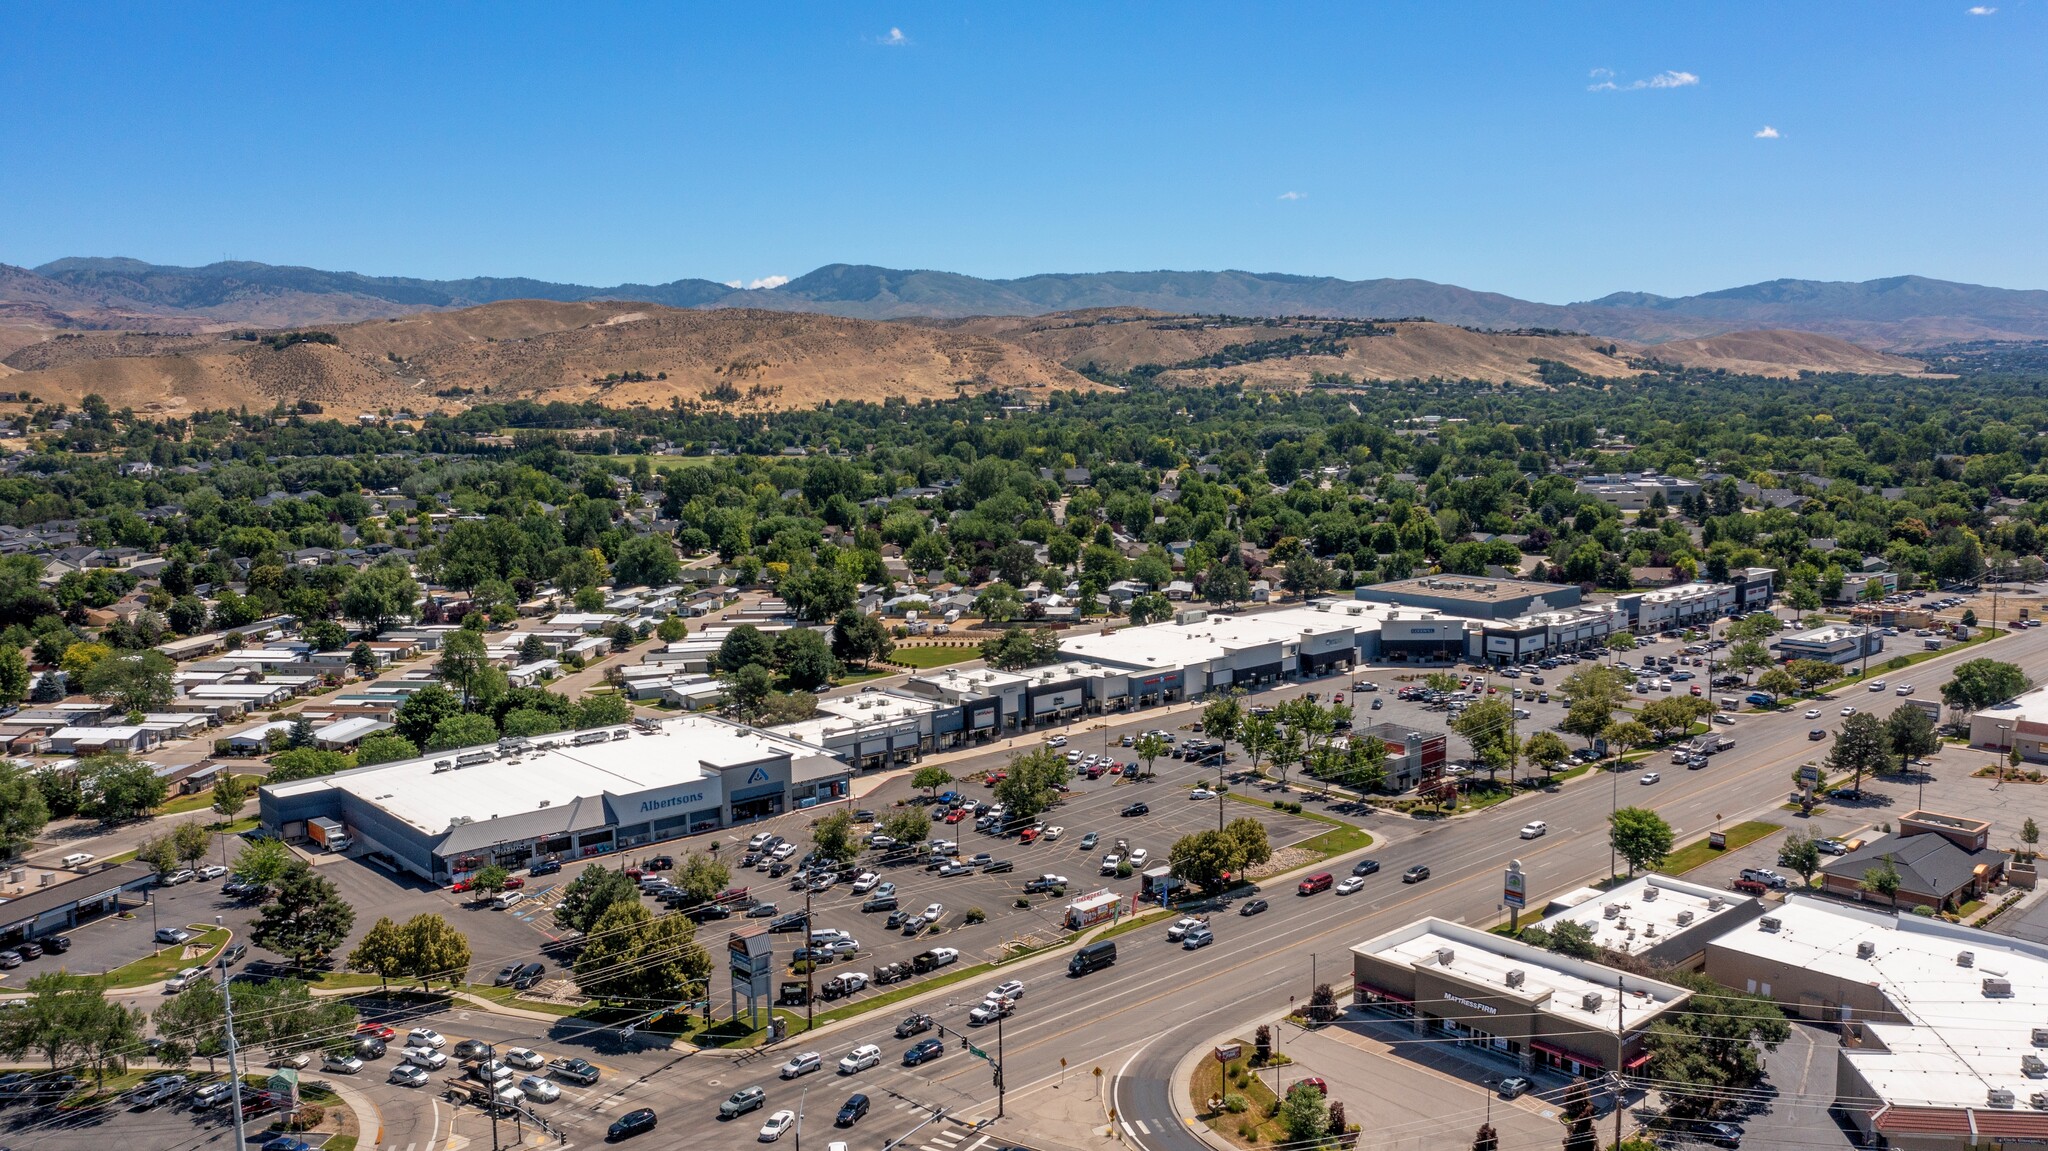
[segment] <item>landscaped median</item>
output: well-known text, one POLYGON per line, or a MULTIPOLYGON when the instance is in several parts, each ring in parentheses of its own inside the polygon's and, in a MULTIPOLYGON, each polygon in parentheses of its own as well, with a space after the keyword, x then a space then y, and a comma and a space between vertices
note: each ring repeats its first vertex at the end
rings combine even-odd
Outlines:
POLYGON ((1656 870, 1663 874, 1679 876, 1727 853, 1762 839, 1782 829, 1782 825, 1765 821, 1746 821, 1723 831, 1724 847, 1713 847, 1711 835, 1693 841, 1673 851, 1656 870))
POLYGON ((187 928, 196 934, 183 945, 167 946, 156 953, 136 960, 106 973, 107 986, 114 989, 142 987, 166 979, 176 972, 188 967, 201 967, 209 965, 231 938, 231 933, 224 928, 191 923, 187 928))

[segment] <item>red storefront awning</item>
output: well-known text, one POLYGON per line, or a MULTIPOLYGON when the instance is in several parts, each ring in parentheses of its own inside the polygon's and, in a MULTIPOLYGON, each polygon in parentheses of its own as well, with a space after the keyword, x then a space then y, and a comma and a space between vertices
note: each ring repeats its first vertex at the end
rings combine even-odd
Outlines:
POLYGON ((1536 1040, 1530 1040, 1530 1046, 1536 1050, 1566 1060, 1576 1062, 1583 1066, 1587 1066, 1604 1068, 1605 1064, 1603 1060, 1578 1053, 1561 1047, 1536 1040))

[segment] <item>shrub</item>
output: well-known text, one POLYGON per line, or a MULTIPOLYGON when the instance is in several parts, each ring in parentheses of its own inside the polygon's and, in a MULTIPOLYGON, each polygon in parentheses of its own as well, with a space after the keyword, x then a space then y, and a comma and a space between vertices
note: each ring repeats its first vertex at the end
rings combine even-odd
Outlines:
POLYGON ((1244 1095, 1236 1093, 1230 1093, 1225 1095, 1223 1103, 1224 1110, 1233 1114, 1242 1114, 1248 1109, 1249 1103, 1244 1095))
POLYGON ((284 1121, 285 1130, 303 1132, 317 1128, 326 1118, 324 1108, 316 1104, 303 1103, 298 1111, 284 1121))
POLYGON ((1014 906, 1019 909, 1027 909, 1031 906, 1030 901, 1027 897, 1020 896, 1014 902, 1014 906))
POLYGON ((1920 904, 1911 908, 1911 913, 1919 916, 1931 918, 1934 914, 1934 910, 1930 905, 1920 904))
POLYGON ((979 907, 971 907, 966 910, 964 917, 966 923, 971 925, 985 922, 987 918, 987 913, 979 907))
POLYGON ((792 974, 799 975, 808 974, 815 970, 815 964, 810 959, 795 961, 791 966, 792 974))

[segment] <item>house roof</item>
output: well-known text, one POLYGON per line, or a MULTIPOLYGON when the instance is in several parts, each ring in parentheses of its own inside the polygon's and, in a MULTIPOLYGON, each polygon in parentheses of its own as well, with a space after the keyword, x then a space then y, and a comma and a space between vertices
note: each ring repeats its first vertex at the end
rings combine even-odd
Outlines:
POLYGON ((1973 879, 1979 864, 2004 858, 2003 853, 1990 850, 1969 852, 1940 835, 1923 833, 1904 837, 1893 835, 1883 836, 1845 855, 1833 858, 1821 867, 1823 874, 1860 880, 1866 871, 1890 857, 1901 878, 1903 891, 1945 896, 1965 886, 1973 879))

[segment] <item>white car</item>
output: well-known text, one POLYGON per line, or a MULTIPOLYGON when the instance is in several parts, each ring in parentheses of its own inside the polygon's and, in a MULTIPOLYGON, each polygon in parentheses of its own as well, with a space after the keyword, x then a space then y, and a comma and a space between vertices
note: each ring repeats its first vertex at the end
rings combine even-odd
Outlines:
POLYGON ((851 889, 855 894, 864 894, 870 891, 882 881, 878 873, 868 872, 863 872, 855 879, 851 889))
POLYGON ((1179 941, 1190 931, 1205 925, 1205 921, 1197 917, 1184 917, 1168 927, 1166 936, 1169 941, 1179 941))
POLYGON ((1537 838, 1547 834, 1547 823, 1537 819, 1526 824, 1520 829, 1520 838, 1525 839, 1537 838))
POLYGON ((446 1054, 436 1048, 419 1046, 407 1046, 403 1052, 403 1057, 406 1062, 430 1071, 444 1068, 449 1060, 446 1054))
POLYGON ((1878 679, 1870 682, 1867 686, 1867 690, 1874 692, 1883 692, 1887 686, 1886 681, 1882 679, 1878 679))
POLYGON ((945 909, 942 903, 934 902, 925 907, 920 915, 928 924, 933 923, 943 916, 945 909))
POLYGON ((1841 716, 1847 717, 1856 715, 1858 710, 1855 706, 1844 706, 1840 712, 1841 716))
POLYGON ((424 1047, 438 1050, 446 1045, 446 1039, 435 1030, 425 1027, 412 1029, 407 1037, 406 1043, 407 1047, 424 1047))
POLYGON ((556 1101, 560 1095, 560 1087, 553 1081, 539 1076, 529 1075, 519 1081, 518 1088, 528 1099, 543 1103, 556 1101))
POLYGON ((1014 1005, 1010 1000, 992 996, 970 1011, 969 1024, 975 1026, 982 1026, 1013 1013, 1014 1005))
POLYGON ((1345 879, 1336 885, 1335 890, 1338 895, 1349 895, 1362 889, 1365 885, 1365 880, 1361 877, 1352 876, 1345 879))
POLYGON ((795 854, 797 849, 795 844, 789 843, 784 843, 774 848, 770 853, 770 857, 777 861, 786 860, 795 854))
POLYGON ((773 1142, 779 1140, 782 1135, 794 1127, 796 1120, 795 1112, 787 1109, 775 1111, 760 1128, 759 1142, 773 1142))
POLYGON ((853 1074, 879 1065, 882 1055, 880 1047, 873 1044, 864 1044, 851 1050, 838 1062, 838 1072, 843 1075, 853 1074))
POLYGON ((1218 793, 1205 787, 1197 787, 1189 792, 1189 798, 1192 800, 1205 800, 1217 798, 1218 793))
POLYGON ((1804 718, 1811 720, 1821 718, 1821 711, 1817 708, 1807 708, 1804 713, 1804 718))
POLYGON ((1896 690, 1896 694, 1901 697, 1909 696, 1914 694, 1915 689, 1913 685, 1909 684, 1902 684, 1896 690))
POLYGON ((822 1068, 822 1055, 817 1052, 805 1052, 794 1056, 779 1069, 781 1079, 794 1079, 818 1070, 822 1068))
POLYGON ((880 848, 890 848, 897 845, 897 841, 890 836, 878 832, 869 834, 867 841, 871 847, 880 848))
POLYGON ((211 880, 221 878, 227 874, 227 868, 220 865, 208 865, 198 869, 197 875, 201 880, 211 880))
POLYGON ((1657 783, 1661 780, 1661 774, 1655 771, 1651 771, 1644 774, 1639 781, 1641 785, 1651 785, 1657 783))
POLYGON ((503 1061, 511 1067, 529 1071, 537 1070, 545 1065, 545 1060, 540 1054, 530 1049, 519 1047, 507 1049, 502 1055, 503 1061))
POLYGON ((1024 995, 1025 985, 1021 980, 1009 980, 1000 984, 988 994, 1014 1000, 1019 999, 1024 995))
POLYGON ((1064 833, 1064 827, 1061 825, 1052 825, 1046 829, 1041 838, 1048 841, 1059 840, 1064 833))
POLYGON ((848 938, 835 940, 821 946, 819 950, 836 958, 850 956, 858 954, 861 948, 858 940, 848 938))
POLYGON ((409 1062, 396 1065, 388 1076, 388 1082, 403 1086, 416 1088, 424 1086, 430 1082, 431 1077, 426 1067, 409 1062))
POLYGON ((1047 741, 1047 745, 1054 748, 1063 747, 1068 743, 1067 738, 1063 735, 1053 735, 1047 741))
POLYGON ((1149 850, 1141 847, 1132 850, 1128 859, 1134 869, 1143 867, 1149 856, 1149 850))
POLYGON ((508 1081, 499 1084, 494 1091, 494 1098, 499 1105, 510 1108, 519 1106, 525 1099, 525 1093, 508 1081))

